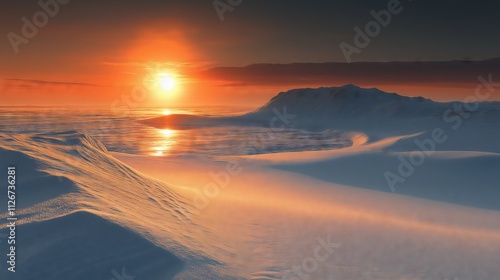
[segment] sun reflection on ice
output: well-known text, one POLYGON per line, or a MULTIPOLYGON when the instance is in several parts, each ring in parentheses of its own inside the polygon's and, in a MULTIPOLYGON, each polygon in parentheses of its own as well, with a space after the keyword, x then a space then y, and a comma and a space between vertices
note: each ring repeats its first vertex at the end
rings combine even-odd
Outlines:
POLYGON ((172 149, 173 145, 178 142, 174 139, 176 133, 174 130, 166 129, 160 129, 162 130, 157 130, 160 135, 160 140, 154 143, 153 142, 154 146, 152 147, 152 151, 151 155, 154 156, 163 156, 168 155, 168 152, 172 149))
POLYGON ((165 136, 166 137, 171 137, 175 135, 175 131, 174 130, 166 129, 162 129, 161 132, 161 134, 165 136))

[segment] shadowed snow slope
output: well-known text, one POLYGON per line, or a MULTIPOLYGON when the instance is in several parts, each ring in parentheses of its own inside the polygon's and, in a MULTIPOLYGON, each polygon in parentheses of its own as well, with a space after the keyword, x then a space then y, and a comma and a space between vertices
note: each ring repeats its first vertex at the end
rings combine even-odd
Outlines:
MULTIPOLYGON (((143 279, 155 279, 159 280, 170 279, 183 267, 182 261, 171 253, 154 245, 135 233, 88 212, 77 212, 72 214, 42 222, 37 222, 21 225, 18 229, 18 267, 17 272, 4 279, 107 279, 116 278, 113 274, 135 276, 139 275, 143 279)), ((3 270, 1 274, 8 274, 3 270)))
MULTIPOLYGON (((291 171, 329 182, 386 192, 393 192, 400 194, 488 209, 500 210, 500 189, 497 184, 500 180, 500 154, 487 152, 453 151, 437 151, 422 158, 418 157, 421 162, 417 165, 411 165, 409 158, 416 155, 425 155, 421 153, 410 152, 415 146, 404 147, 396 138, 392 141, 380 141, 366 146, 361 149, 355 147, 331 151, 329 157, 326 153, 314 160, 308 160, 300 159, 300 153, 294 154, 290 152, 290 159, 270 163, 275 168, 291 171), (402 181, 398 181, 391 187, 385 176, 387 171, 400 177, 402 181), (399 169, 404 172, 400 176, 399 169)), ((406 142, 410 139, 418 139, 418 136, 407 136, 406 142)), ((254 157, 256 158, 266 159, 266 155, 254 157)))

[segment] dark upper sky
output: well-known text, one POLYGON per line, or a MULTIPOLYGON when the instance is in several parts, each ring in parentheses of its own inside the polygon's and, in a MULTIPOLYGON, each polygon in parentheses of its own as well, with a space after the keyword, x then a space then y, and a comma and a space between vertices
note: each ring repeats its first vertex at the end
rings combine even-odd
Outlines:
MULTIPOLYGON (((22 17, 27 17, 31 21, 35 12, 42 10, 36 1, 8 0, 2 2, 0 33, 4 38, 0 44, 0 76, 4 79, 46 80, 55 82, 86 83, 106 86, 123 85, 124 75, 137 73, 148 62, 158 62, 185 72, 204 69, 216 66, 242 66, 255 63, 329 62, 346 62, 339 45, 342 41, 354 45, 355 26, 362 28, 373 18, 369 11, 386 9, 390 1, 358 0, 333 1, 289 0, 244 0, 231 11, 226 11, 222 22, 211 0, 70 0, 68 4, 60 5, 59 10, 27 43, 18 45, 19 53, 15 53, 7 35, 11 32, 22 35, 22 17)), ((353 62, 371 61, 448 60, 468 58, 478 60, 500 56, 500 37, 498 33, 500 26, 500 1, 454 1, 400 0, 402 11, 398 14, 393 14, 389 26, 381 28, 380 33, 371 40, 370 44, 351 56, 353 62)), ((237 0, 220 0, 221 3, 240 2, 237 0)), ((57 0, 41 0, 48 3, 57 0)))
MULTIPOLYGON (((73 44, 76 39, 81 43, 94 42, 90 50, 97 51, 117 47, 140 26, 156 23, 160 33, 162 28, 174 24, 182 24, 186 38, 205 50, 208 59, 224 65, 241 65, 259 62, 279 63, 340 61, 344 60, 338 44, 343 41, 353 44, 354 26, 364 27, 372 18, 369 11, 387 9, 388 1, 361 0, 339 1, 283 0, 244 0, 230 12, 224 13, 224 21, 220 21, 211 0, 70 0, 40 33, 54 33, 61 25, 68 33, 51 43, 52 49, 58 49, 57 43, 64 49, 80 47, 73 44), (107 40, 101 37, 107 35, 107 40)), ((353 61, 420 60, 445 60, 465 58, 484 59, 499 56, 500 40, 498 33, 500 26, 500 1, 451 1, 401 0, 402 12, 393 16, 389 25, 358 55, 353 55, 353 61)), ((20 20, 22 16, 30 17, 39 8, 35 1, 7 0, 2 4, 2 33, 19 30, 22 24, 20 20)), ((8 40, 3 40, 2 52, 9 52, 8 40)), ((229 0, 219 0, 225 4, 229 0)))

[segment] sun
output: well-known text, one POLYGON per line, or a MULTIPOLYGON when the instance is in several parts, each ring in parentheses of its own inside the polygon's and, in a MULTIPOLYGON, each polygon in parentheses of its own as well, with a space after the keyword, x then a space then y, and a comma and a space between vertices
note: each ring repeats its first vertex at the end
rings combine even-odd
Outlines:
POLYGON ((173 76, 165 73, 162 73, 158 75, 158 82, 161 88, 165 90, 172 90, 175 86, 175 80, 173 76))

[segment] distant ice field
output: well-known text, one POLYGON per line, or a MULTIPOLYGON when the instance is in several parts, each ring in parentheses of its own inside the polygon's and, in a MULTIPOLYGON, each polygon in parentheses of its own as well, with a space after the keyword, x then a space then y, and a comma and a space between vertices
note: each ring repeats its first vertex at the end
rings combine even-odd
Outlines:
POLYGON ((142 124, 137 121, 162 116, 173 113, 212 116, 238 114, 249 110, 242 108, 213 107, 209 108, 176 108, 172 109, 152 108, 141 108, 128 111, 125 116, 114 113, 109 109, 65 108, 47 107, 43 108, 25 107, 0 107, 0 131, 7 134, 44 133, 67 131, 80 131, 86 134, 91 135, 100 141, 111 151, 132 154, 158 156, 167 156, 192 155, 209 157, 239 155, 264 154, 268 153, 325 150, 343 148, 352 144, 351 140, 340 131, 330 129, 312 132, 290 127, 283 129, 273 129, 263 126, 238 126, 234 125, 211 127, 201 127, 187 130, 159 129, 142 124))

